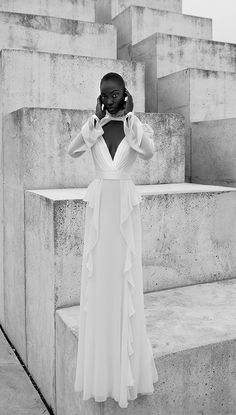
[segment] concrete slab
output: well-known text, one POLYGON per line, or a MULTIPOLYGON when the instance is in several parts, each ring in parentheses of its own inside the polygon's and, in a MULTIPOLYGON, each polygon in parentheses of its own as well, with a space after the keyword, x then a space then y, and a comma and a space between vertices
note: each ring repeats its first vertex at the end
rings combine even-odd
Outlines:
MULTIPOLYGON (((143 198, 141 205, 142 231, 144 292, 231 278, 236 276, 236 260, 235 256, 236 242, 236 188, 187 184, 181 184, 136 186, 143 198)), ((55 370, 55 310, 60 307, 67 307, 80 302, 80 279, 82 263, 85 210, 86 203, 83 199, 86 189, 47 189, 25 190, 25 239, 21 244, 25 246, 26 314, 28 367, 48 403, 55 409, 55 397, 54 392, 55 380, 54 376, 55 370), (38 358, 40 349, 40 361, 38 358)))
POLYGON ((75 18, 79 20, 86 21, 95 22, 95 6, 96 0, 78 0, 36 0, 25 1, 19 0, 1 0, 0 7, 0 11, 4 11, 20 13, 36 14, 46 16, 52 16, 62 18, 74 19, 75 18))
MULTIPOLYGON (((156 79, 187 68, 193 68, 204 69, 214 71, 219 71, 236 72, 236 44, 202 39, 197 39, 190 37, 179 36, 168 34, 156 33, 133 45, 130 52, 130 59, 145 62, 145 111, 158 112, 157 99, 158 92, 156 89, 156 79)), ((118 58, 122 57, 118 52, 118 58)))
POLYGON ((110 21, 117 29, 117 40, 118 56, 123 59, 129 59, 131 51, 131 46, 139 42, 157 32, 204 39, 212 40, 212 19, 167 11, 144 7, 130 6, 110 21))
POLYGON ((226 119, 212 120, 210 121, 194 122, 190 124, 191 147, 191 181, 205 184, 206 182, 214 185, 231 186, 236 187, 236 118, 228 118, 226 119))
MULTIPOLYGON (((156 79, 158 95, 157 99, 158 111, 182 114, 185 118, 185 181, 192 181, 191 172, 191 160, 194 149, 190 146, 194 145, 193 139, 190 135, 190 123, 194 122, 219 119, 236 117, 236 106, 235 102, 236 90, 236 73, 220 71, 207 70, 192 68, 176 72, 161 78, 156 79)), ((211 174, 209 174, 204 177, 205 183, 211 183, 211 174)), ((225 147, 224 151, 228 151, 225 147)), ((223 184, 219 182, 215 184, 223 184)))
POLYGON ((33 385, 29 377, 7 341, 2 331, 0 329, 0 401, 1 415, 42 415, 40 414, 50 415, 38 392, 33 385))
POLYGON ((104 24, 100 24, 92 22, 85 22, 78 20, 63 19, 59 18, 45 16, 16 13, 0 12, 0 48, 19 48, 47 52, 58 53, 104 58, 117 59, 117 43, 116 28, 112 25, 104 24))
POLYGON ((182 13, 182 0, 121 0, 123 1, 117 0, 97 0, 95 7, 95 21, 103 23, 110 23, 112 19, 123 11, 131 5, 135 6, 139 6, 151 8, 159 10, 167 10, 175 12, 182 13))
MULTIPOLYGON (((140 396, 134 401, 130 401, 125 413, 130 414, 150 415, 196 415, 202 413, 206 415, 213 415, 234 414, 236 403, 236 397, 235 393, 236 381, 235 377, 236 363, 235 345, 236 341, 236 280, 221 281, 144 294, 147 333, 150 339, 159 376, 159 381, 154 384, 155 389, 153 395, 140 396)), ((123 412, 112 398, 108 398, 106 402, 98 403, 92 398, 87 401, 82 401, 74 390, 77 347, 79 339, 78 323, 79 319, 79 306, 58 309, 56 313, 56 364, 57 414, 61 415, 86 414, 117 415, 123 412)))

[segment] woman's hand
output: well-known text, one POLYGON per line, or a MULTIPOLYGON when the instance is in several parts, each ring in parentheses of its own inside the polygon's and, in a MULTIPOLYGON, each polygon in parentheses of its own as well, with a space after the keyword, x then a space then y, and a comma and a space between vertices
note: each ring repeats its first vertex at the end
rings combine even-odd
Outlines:
POLYGON ((132 96, 126 88, 125 87, 125 91, 127 98, 126 102, 125 100, 124 111, 125 116, 128 113, 133 111, 134 103, 133 105, 133 100, 132 96))
POLYGON ((96 114, 99 119, 103 119, 101 118, 105 117, 106 113, 105 106, 102 102, 101 99, 101 95, 99 95, 98 99, 97 97, 96 113, 96 114), (103 108, 102 110, 102 106, 103 104, 103 108))

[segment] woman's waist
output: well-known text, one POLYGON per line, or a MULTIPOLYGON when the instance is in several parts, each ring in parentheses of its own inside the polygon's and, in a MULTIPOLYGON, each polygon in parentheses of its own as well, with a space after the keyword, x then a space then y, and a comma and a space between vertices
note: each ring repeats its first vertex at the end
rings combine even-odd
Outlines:
POLYGON ((96 170, 96 178, 108 179, 112 180, 132 180, 132 178, 129 172, 124 172, 116 170, 96 170))

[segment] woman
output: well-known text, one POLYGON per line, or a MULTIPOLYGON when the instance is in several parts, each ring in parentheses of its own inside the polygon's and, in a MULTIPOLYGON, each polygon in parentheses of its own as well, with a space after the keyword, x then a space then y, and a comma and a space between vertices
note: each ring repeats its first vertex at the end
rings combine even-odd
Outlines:
POLYGON ((68 154, 73 157, 79 157, 90 148, 96 170, 96 177, 88 186, 84 200, 87 201, 85 222, 84 245, 81 280, 78 348, 75 387, 76 392, 83 392, 83 400, 93 397, 98 403, 111 397, 117 401, 121 408, 126 408, 129 400, 134 400, 138 394, 152 394, 154 390, 153 385, 158 379, 150 341, 146 333, 143 291, 140 203, 142 199, 130 176, 132 166, 138 155, 144 159, 149 159, 154 155, 153 130, 148 124, 143 124, 133 112, 133 98, 125 86, 124 80, 119 74, 111 72, 105 75, 100 82, 100 95, 97 99, 96 114, 91 115, 68 147, 68 154))

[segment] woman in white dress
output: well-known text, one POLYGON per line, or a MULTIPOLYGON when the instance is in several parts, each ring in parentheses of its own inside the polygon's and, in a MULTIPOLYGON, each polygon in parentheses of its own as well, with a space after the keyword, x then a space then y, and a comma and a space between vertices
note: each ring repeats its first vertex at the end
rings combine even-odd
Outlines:
POLYGON ((134 400, 140 394, 152 394, 154 390, 153 383, 157 382, 158 376, 154 361, 151 344, 146 332, 143 289, 141 229, 140 203, 142 199, 130 176, 133 164, 137 156, 147 160, 154 155, 153 131, 150 125, 141 122, 133 112, 133 98, 125 86, 124 80, 119 74, 111 72, 105 75, 100 82, 100 94, 97 100, 96 113, 90 116, 68 147, 68 154, 72 157, 80 157, 87 149, 91 150, 97 176, 89 185, 84 199, 87 203, 86 208, 83 259, 82 263, 78 345, 76 373, 74 387, 76 392, 83 392, 82 399, 87 400, 92 397, 99 403, 110 397, 117 401, 121 408, 126 408, 129 400, 134 400))

